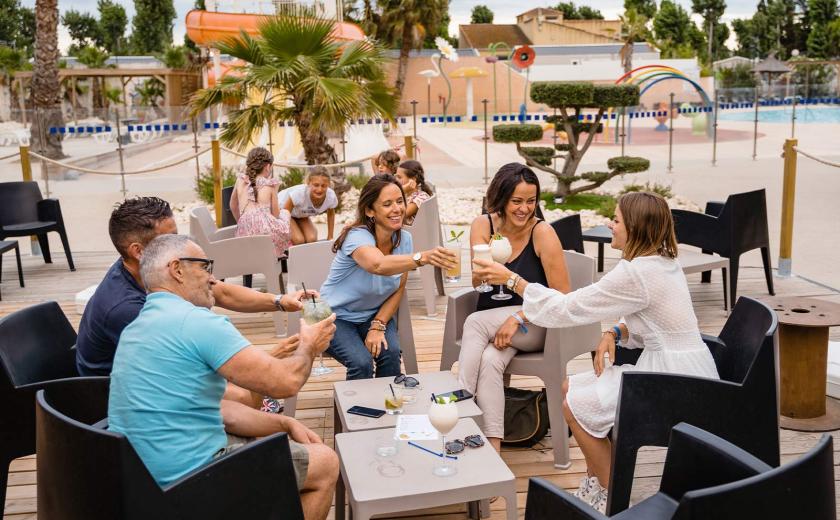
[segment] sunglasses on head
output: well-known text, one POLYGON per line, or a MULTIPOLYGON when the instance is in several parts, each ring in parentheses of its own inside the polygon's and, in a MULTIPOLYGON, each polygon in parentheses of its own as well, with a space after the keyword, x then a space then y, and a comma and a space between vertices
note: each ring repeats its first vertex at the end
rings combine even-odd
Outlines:
POLYGON ((407 388, 412 388, 417 387, 420 383, 416 378, 402 374, 400 374, 394 378, 394 384, 403 384, 407 388))
POLYGON ((482 447, 485 443, 481 435, 476 434, 467 436, 462 440, 457 439, 446 443, 446 450, 448 454, 453 455, 464 451, 465 447, 476 448, 482 447))

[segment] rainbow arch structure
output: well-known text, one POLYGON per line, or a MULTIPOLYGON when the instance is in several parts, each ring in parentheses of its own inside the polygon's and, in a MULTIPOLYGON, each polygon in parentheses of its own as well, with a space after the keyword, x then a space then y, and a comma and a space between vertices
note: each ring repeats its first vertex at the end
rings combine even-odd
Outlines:
POLYGON ((638 67, 626 73, 616 80, 615 84, 634 84, 640 86, 640 96, 656 84, 666 80, 675 79, 687 82, 691 84, 702 98, 707 105, 711 105, 712 101, 703 88, 696 82, 688 77, 681 70, 665 65, 656 64, 638 67))

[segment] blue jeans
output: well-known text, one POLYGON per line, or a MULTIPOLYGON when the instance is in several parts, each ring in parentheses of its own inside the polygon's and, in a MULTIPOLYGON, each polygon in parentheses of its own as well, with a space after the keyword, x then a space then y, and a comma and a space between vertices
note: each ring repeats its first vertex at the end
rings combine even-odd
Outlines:
POLYGON ((372 319, 362 323, 354 323, 340 319, 335 320, 336 330, 334 336, 326 352, 347 368, 347 380, 364 379, 374 377, 374 361, 376 377, 392 377, 401 374, 399 340, 396 328, 396 321, 392 318, 387 324, 385 333, 388 349, 381 349, 375 360, 365 345, 364 341, 371 324, 372 319))

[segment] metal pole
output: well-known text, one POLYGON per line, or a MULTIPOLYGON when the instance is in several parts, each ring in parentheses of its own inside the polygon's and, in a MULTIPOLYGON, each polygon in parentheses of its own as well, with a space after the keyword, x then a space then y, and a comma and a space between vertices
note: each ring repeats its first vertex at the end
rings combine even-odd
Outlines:
POLYGON ((671 173, 673 169, 672 162, 673 135, 674 129, 673 130, 674 115, 674 98, 675 94, 672 92, 669 97, 670 97, 670 110, 669 115, 670 119, 669 134, 669 155, 667 171, 671 173))
POLYGON ((512 86, 511 71, 511 67, 510 63, 513 55, 514 50, 511 50, 508 57, 507 64, 508 79, 509 101, 509 116, 513 114, 512 107, 512 86))
POLYGON ((799 142, 794 139, 787 139, 784 145, 784 167, 781 222, 780 249, 778 264, 778 276, 787 277, 791 276, 793 225, 797 160, 797 153, 795 148, 799 142))
POLYGON ((211 142, 212 169, 213 175, 213 186, 215 213, 217 229, 222 227, 222 188, 221 165, 221 148, 218 139, 214 137, 211 142))
POLYGON ((754 133, 753 152, 752 157, 755 161, 757 157, 757 135, 759 116, 759 101, 758 86, 755 87, 754 102, 755 113, 754 120, 754 133))
POLYGON ((484 134, 483 138, 484 144, 484 183, 487 184, 488 182, 488 142, 489 140, 487 124, 488 124, 487 113, 487 107, 488 101, 486 98, 482 100, 483 107, 484 129, 484 134))
POLYGON ((115 106, 115 114, 117 134, 118 147, 117 149, 119 158, 120 168, 121 186, 121 190, 125 200, 127 193, 125 182, 124 169, 124 162, 122 142, 121 135, 120 122, 119 111, 115 106))
POLYGON ((427 78, 427 114, 429 118, 430 121, 431 119, 431 78, 427 78))
POLYGON ((621 131, 620 135, 621 145, 621 156, 625 156, 625 139, 626 135, 625 131, 626 107, 621 107, 621 115, 620 113, 621 121, 621 131))
POLYGON ((716 151, 717 139, 718 119, 719 103, 719 99, 716 95, 715 100, 714 110, 713 129, 713 141, 712 162, 712 166, 716 166, 716 151))
MULTIPOLYGON (((194 143, 193 145, 194 153, 197 153, 199 148, 198 144, 197 133, 197 129, 198 125, 197 121, 194 116, 191 120, 192 126, 192 130, 194 138, 194 143)), ((199 158, 197 155, 195 159, 196 175, 196 185, 197 187, 200 177, 200 163, 199 158)))
POLYGON ((555 107, 553 118, 554 116, 553 127, 553 143, 555 152, 554 154, 555 156, 553 160, 553 169, 556 170, 557 168, 556 162, 557 142, 558 137, 557 134, 557 110, 555 107))
POLYGON ((795 139, 795 127, 796 115, 797 97, 796 90, 794 87, 793 104, 792 108, 791 127, 791 139, 795 139))
POLYGON ((416 142, 417 139, 417 106, 418 102, 416 100, 412 100, 411 103, 412 107, 413 125, 413 137, 416 142))
MULTIPOLYGON (((346 145, 347 141, 346 140, 345 129, 343 126, 342 130, 340 143, 342 146, 342 162, 346 162, 346 145)), ((346 165, 342 165, 342 170, 344 178, 346 178, 346 165)))

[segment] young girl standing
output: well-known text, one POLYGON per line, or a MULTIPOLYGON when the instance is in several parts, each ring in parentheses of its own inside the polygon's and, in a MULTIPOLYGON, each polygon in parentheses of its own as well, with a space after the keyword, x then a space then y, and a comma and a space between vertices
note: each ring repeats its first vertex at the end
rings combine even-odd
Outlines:
POLYGON ((332 239, 334 234, 335 212, 338 202, 336 194, 330 186, 331 180, 329 173, 326 168, 319 166, 310 170, 303 184, 290 187, 280 192, 278 198, 281 206, 291 213, 291 242, 296 245, 318 241, 317 230, 309 218, 327 212, 328 241, 332 239))
POLYGON ((425 180, 423 167, 419 161, 413 160, 407 160, 400 163, 395 176, 402 186, 405 195, 406 209, 404 220, 404 224, 408 226, 412 225, 421 204, 430 199, 433 193, 425 180))

